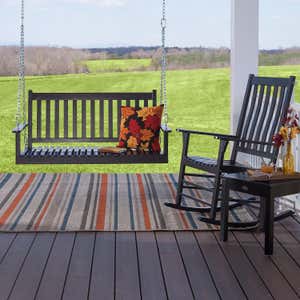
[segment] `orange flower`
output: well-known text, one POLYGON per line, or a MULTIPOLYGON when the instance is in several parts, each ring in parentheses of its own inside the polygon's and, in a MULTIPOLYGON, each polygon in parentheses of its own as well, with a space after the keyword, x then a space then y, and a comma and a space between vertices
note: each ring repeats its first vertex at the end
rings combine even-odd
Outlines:
POLYGON ((126 107, 124 106, 121 108, 122 112, 122 118, 128 119, 127 118, 135 113, 135 109, 132 107, 126 107))
POLYGON ((160 106, 150 107, 146 107, 139 110, 138 111, 138 116, 144 120, 149 116, 153 116, 156 115, 161 116, 163 110, 163 106, 162 105, 160 106))
POLYGON ((291 139, 297 138, 296 137, 298 133, 299 135, 300 131, 298 127, 293 127, 292 126, 290 135, 291 139))
POLYGON ((152 131, 147 129, 142 129, 141 132, 141 136, 142 134, 141 139, 143 141, 149 141, 153 136, 154 135, 152 131))
POLYGON ((143 150, 149 150, 149 142, 144 142, 146 143, 141 143, 140 148, 143 150))
POLYGON ((128 147, 131 148, 137 148, 137 139, 135 137, 131 136, 130 137, 127 142, 128 147))
POLYGON ((284 140, 288 140, 288 128, 284 126, 283 125, 280 129, 279 133, 282 137, 284 140))
POLYGON ((122 130, 125 126, 126 118, 123 118, 122 116, 120 123, 120 130, 122 130))
POLYGON ((124 126, 121 130, 120 135, 120 139, 125 140, 127 139, 127 135, 129 132, 130 131, 126 128, 124 126))
POLYGON ((142 118, 144 121, 149 114, 149 108, 144 108, 142 109, 141 109, 137 111, 138 115, 138 117, 142 118))

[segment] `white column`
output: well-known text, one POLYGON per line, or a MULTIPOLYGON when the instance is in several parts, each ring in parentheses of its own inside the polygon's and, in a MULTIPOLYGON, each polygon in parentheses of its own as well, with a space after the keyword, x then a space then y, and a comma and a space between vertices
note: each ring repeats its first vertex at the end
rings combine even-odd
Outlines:
POLYGON ((231 0, 231 129, 232 133, 235 133, 247 81, 249 74, 252 73, 257 74, 258 68, 259 42, 259 0, 231 0))

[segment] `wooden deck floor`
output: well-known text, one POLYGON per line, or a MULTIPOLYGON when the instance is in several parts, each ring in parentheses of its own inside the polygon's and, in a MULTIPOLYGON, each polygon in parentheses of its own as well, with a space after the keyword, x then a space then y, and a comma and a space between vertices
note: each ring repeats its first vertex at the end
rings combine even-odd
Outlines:
POLYGON ((264 256, 262 247, 263 235, 259 233, 243 232, 231 232, 228 243, 220 243, 218 232, 171 232, 143 233, 139 232, 121 233, 17 233, 0 233, 0 299, 28 300, 33 299, 53 300, 58 299, 131 299, 231 299, 299 299, 300 293, 300 223, 291 218, 275 225, 276 236, 274 256, 270 257, 264 256))

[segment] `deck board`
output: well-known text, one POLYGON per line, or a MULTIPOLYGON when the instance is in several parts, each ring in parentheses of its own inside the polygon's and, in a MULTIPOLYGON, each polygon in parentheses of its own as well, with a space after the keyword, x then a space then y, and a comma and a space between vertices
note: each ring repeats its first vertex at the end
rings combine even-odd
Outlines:
POLYGON ((184 263, 190 282, 193 291, 196 299, 221 299, 216 288, 214 282, 204 258, 194 236, 193 232, 177 232, 175 233, 179 248, 181 252, 184 263))
POLYGON ((14 240, 5 257, 1 263, 0 268, 0 284, 1 296, 3 299, 7 299, 11 293, 13 289, 15 282, 17 279, 26 257, 31 247, 36 235, 32 233, 23 233, 17 235, 16 239, 14 240))
POLYGON ((300 244, 300 222, 293 218, 288 218, 284 220, 281 223, 295 238, 300 244))
MULTIPOLYGON (((227 242, 219 242, 223 252, 231 266, 235 274, 236 274, 243 289, 249 299, 273 299, 270 293, 262 280, 258 275, 255 269, 251 263, 236 239, 233 234, 229 234, 227 242), (248 279, 251 278, 251 280, 248 279)), ((219 238, 218 233, 215 233, 215 237, 217 234, 217 238, 219 238)))
MULTIPOLYGON (((270 257, 264 255, 264 251, 258 242, 252 234, 248 232, 236 232, 234 234, 241 244, 245 251, 248 257, 255 266, 257 272, 262 278, 275 299, 299 299, 289 283, 278 269, 270 257)), ((278 250, 277 246, 274 250, 275 254, 278 250)))
POLYGON ((263 254, 263 233, 230 231, 228 243, 220 242, 218 232, 206 231, 186 232, 106 232, 92 233, 88 232, 68 233, 0 233, 0 279, 1 299, 20 299, 24 300, 39 299, 47 300, 70 299, 156 299, 272 299, 299 299, 300 291, 299 285, 300 271, 300 244, 299 240, 300 224, 291 218, 275 225, 274 255, 270 257, 263 254))
POLYGON ((40 233, 35 239, 22 268, 14 286, 12 293, 9 299, 15 300, 24 299, 34 299, 47 261, 49 254, 51 250, 55 235, 51 233, 40 233))
MULTIPOLYGON (((285 279, 289 282, 289 284, 297 294, 300 299, 300 290, 299 279, 300 269, 299 267, 277 240, 275 240, 274 243, 275 247, 275 251, 271 257, 271 259, 280 271, 284 275, 285 279)), ((259 242, 262 248, 264 244, 264 236, 261 232, 260 234, 255 234, 255 236, 259 242)))
POLYGON ((39 300, 47 300, 60 299, 63 293, 64 285, 70 259, 75 238, 75 233, 57 233, 52 249, 51 253, 44 271, 37 294, 36 299, 39 300))
POLYGON ((167 299, 164 280, 162 274, 162 272, 159 255, 154 233, 139 232, 135 235, 137 236, 137 240, 138 256, 140 272, 141 290, 141 294, 143 295, 143 299, 162 299, 160 300, 167 299))
POLYGON ((288 231, 286 229, 282 224, 277 224, 275 227, 275 238, 288 253, 299 267, 300 267, 300 258, 299 243, 293 235, 288 231))
POLYGON ((175 238, 174 233, 170 232, 160 232, 156 234, 160 256, 169 299, 185 299, 189 300, 194 298, 186 272, 182 260, 175 238))
POLYGON ((101 298, 107 300, 114 299, 114 292, 115 284, 114 280, 115 276, 115 233, 97 233, 96 237, 94 254, 92 271, 90 283, 90 291, 89 296, 91 300, 95 300, 99 299, 99 295, 101 295, 101 298))
POLYGON ((16 234, 4 233, 2 234, 0 234, 0 263, 4 258, 5 256, 16 236, 16 234))
POLYGON ((196 237, 204 255, 213 277, 215 282, 216 286, 221 294, 222 299, 238 299, 236 300, 246 299, 246 296, 241 288, 237 278, 233 272, 230 266, 217 242, 216 238, 212 232, 196 232, 196 237))
POLYGON ((115 299, 130 300, 140 299, 141 297, 140 292, 139 275, 137 253, 136 238, 134 232, 117 232, 116 235, 116 282, 115 299))
POLYGON ((63 299, 77 300, 86 299, 88 298, 90 277, 95 237, 95 233, 80 233, 82 232, 76 234, 75 242, 72 254, 68 272, 67 276, 63 295, 63 299))

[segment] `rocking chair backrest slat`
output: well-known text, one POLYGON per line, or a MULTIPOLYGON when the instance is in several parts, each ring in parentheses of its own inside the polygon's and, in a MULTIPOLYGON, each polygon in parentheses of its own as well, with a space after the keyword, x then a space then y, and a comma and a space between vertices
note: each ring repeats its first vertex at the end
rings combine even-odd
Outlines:
MULTIPOLYGON (((262 111, 261 112, 262 116, 265 116, 267 112, 269 105, 271 93, 271 86, 267 86, 266 93, 264 100, 265 101, 261 101, 261 107, 262 111)), ((260 128, 262 128, 265 121, 265 119, 264 118, 260 118, 259 122, 257 123, 257 127, 256 132, 254 138, 254 140, 258 140, 262 134, 260 128)))
POLYGON ((28 111, 29 129, 28 140, 30 147, 32 143, 79 142, 115 142, 118 140, 121 115, 121 105, 132 105, 136 107, 145 107, 151 105, 156 106, 156 90, 149 93, 34 93, 29 91, 28 111))
MULTIPOLYGON (((268 111, 268 115, 266 119, 266 123, 269 124, 270 124, 274 114, 269 112, 274 112, 276 104, 276 100, 278 96, 278 91, 279 89, 277 85, 273 90, 272 100, 270 104, 267 108, 267 109, 269 108, 270 109, 265 112, 267 114, 268 111)), ((267 140, 266 139, 269 129, 266 125, 262 132, 262 139, 265 140, 267 140)))
MULTIPOLYGON (((263 142, 271 143, 273 135, 278 131, 286 114, 289 107, 295 82, 295 77, 283 78, 257 77, 251 74, 249 78, 238 124, 237 131, 237 136, 242 139, 263 142)), ((233 147, 231 160, 235 161, 239 152, 270 159, 271 161, 275 162, 278 154, 278 149, 272 146, 262 146, 258 144, 243 142, 236 142, 233 147)))

